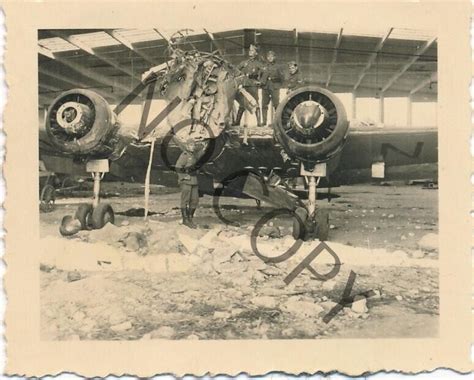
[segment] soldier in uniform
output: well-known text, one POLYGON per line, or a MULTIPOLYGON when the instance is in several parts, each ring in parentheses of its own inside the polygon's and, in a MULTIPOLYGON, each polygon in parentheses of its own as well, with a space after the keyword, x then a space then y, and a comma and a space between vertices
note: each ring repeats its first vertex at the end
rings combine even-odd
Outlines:
POLYGON ((198 205, 199 199, 197 172, 196 164, 199 158, 197 152, 198 150, 195 143, 191 138, 184 144, 179 144, 183 151, 177 161, 175 166, 178 177, 178 183, 181 189, 181 210, 183 225, 193 229, 197 228, 193 221, 194 214, 198 205))
MULTIPOLYGON (((250 45, 249 50, 249 59, 246 60, 239 64, 238 69, 245 75, 245 79, 243 83, 243 88, 251 94, 255 99, 258 105, 259 104, 258 87, 259 89, 263 66, 263 64, 258 55, 258 51, 256 45, 250 45)), ((243 103, 243 99, 238 99, 239 103, 239 107, 236 119, 236 124, 239 125, 243 114, 245 110, 243 103)), ((257 105, 256 113, 257 121, 257 125, 261 127, 261 120, 260 109, 257 105)))
POLYGON ((300 71, 299 72, 298 64, 294 61, 292 61, 288 63, 289 73, 286 79, 287 94, 296 89, 304 85, 305 81, 300 71))
POLYGON ((279 96, 280 90, 283 80, 283 74, 281 70, 275 61, 276 57, 274 51, 268 51, 267 55, 266 57, 267 61, 263 68, 263 71, 261 79, 262 89, 262 107, 263 125, 267 125, 267 120, 268 106, 271 100, 273 109, 277 109, 279 102, 279 96))

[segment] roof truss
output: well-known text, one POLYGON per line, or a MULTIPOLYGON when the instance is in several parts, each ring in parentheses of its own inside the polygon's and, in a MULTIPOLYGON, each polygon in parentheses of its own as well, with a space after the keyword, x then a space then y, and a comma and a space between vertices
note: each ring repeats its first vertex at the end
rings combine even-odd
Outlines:
POLYGON ((113 31, 107 30, 106 33, 120 43, 138 55, 148 63, 152 65, 156 65, 157 64, 150 56, 136 48, 134 44, 123 37, 115 31, 113 31))
POLYGON ((353 92, 354 90, 355 92, 360 85, 363 79, 375 61, 379 53, 388 39, 393 30, 393 28, 389 28, 384 36, 381 38, 374 51, 370 56, 368 61, 366 65, 360 74, 353 88, 353 92))
POLYGON ((418 49, 417 50, 415 55, 410 58, 400 70, 396 73, 395 74, 382 89, 382 93, 386 91, 405 73, 419 58, 421 56, 425 53, 432 44, 436 41, 436 37, 433 37, 433 38, 426 42, 418 49))
POLYGON ((61 38, 73 45, 93 56, 97 57, 100 60, 120 71, 135 79, 140 80, 136 74, 129 69, 120 65, 113 60, 105 56, 97 51, 97 49, 92 48, 84 43, 79 41, 72 36, 68 36, 61 32, 55 31, 51 32, 56 36, 61 38))
POLYGON ((410 92, 410 96, 411 96, 418 92, 427 86, 437 82, 437 73, 433 73, 430 77, 423 80, 418 83, 410 92))
POLYGON ((343 31, 342 27, 339 31, 336 41, 334 49, 333 57, 331 63, 328 68, 328 75, 326 83, 326 88, 328 87, 332 77, 332 71, 337 59, 338 50, 340 46, 342 38, 343 31))

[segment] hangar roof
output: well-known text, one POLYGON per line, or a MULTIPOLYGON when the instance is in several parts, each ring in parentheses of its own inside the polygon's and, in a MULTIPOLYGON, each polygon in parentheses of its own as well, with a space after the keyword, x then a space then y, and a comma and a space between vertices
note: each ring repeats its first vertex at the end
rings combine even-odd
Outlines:
POLYGON ((142 73, 168 59, 168 42, 171 38, 182 49, 195 49, 209 52, 219 50, 227 60, 236 65, 246 58, 249 44, 257 43, 263 51, 274 50, 281 65, 295 59, 299 64, 304 77, 311 83, 327 88, 337 93, 354 93, 359 97, 412 97, 413 101, 437 101, 437 42, 434 34, 411 29, 391 28, 385 31, 349 30, 341 28, 336 30, 305 31, 299 30, 245 29, 221 31, 207 30, 195 31, 187 30, 174 35, 158 29, 84 29, 40 30, 38 34, 39 84, 40 105, 46 105, 61 92, 73 88, 90 88, 98 92, 111 102, 119 102, 139 83, 142 73))

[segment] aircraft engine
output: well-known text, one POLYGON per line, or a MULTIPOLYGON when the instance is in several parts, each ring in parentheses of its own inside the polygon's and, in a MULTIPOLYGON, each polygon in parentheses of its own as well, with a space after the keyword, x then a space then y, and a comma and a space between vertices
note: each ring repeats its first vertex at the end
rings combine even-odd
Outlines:
POLYGON ((349 125, 344 107, 336 95, 329 91, 315 86, 306 86, 291 92, 279 105, 276 111, 274 124, 275 136, 286 152, 291 158, 301 160, 305 165, 310 167, 316 163, 326 161, 338 153, 343 146, 349 125))
POLYGON ((51 144, 62 153, 77 157, 86 157, 90 159, 108 158, 113 160, 119 158, 132 138, 129 132, 121 124, 105 99, 93 91, 80 89, 73 89, 63 93, 54 100, 48 111, 46 119, 46 130, 51 144))

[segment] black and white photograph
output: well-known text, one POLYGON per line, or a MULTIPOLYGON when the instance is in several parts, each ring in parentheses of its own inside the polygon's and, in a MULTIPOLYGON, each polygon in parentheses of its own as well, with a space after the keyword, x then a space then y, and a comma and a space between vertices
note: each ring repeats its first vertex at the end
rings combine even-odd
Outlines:
POLYGON ((368 25, 301 30, 289 20, 287 29, 266 29, 244 25, 239 29, 159 29, 38 29, 39 202, 40 214, 40 334, 42 340, 191 340, 381 338, 435 338, 439 335, 438 222, 437 35, 434 31, 392 26, 382 30, 368 25))
POLYGON ((472 86, 470 44, 471 6, 466 2, 336 2, 304 1, 61 2, 11 3, 5 4, 5 133, 0 135, 0 162, 5 152, 4 263, 5 310, 6 374, 13 376, 153 377, 161 374, 174 377, 314 377, 434 375, 455 370, 461 376, 472 370, 472 207, 472 116, 469 90, 472 86))

